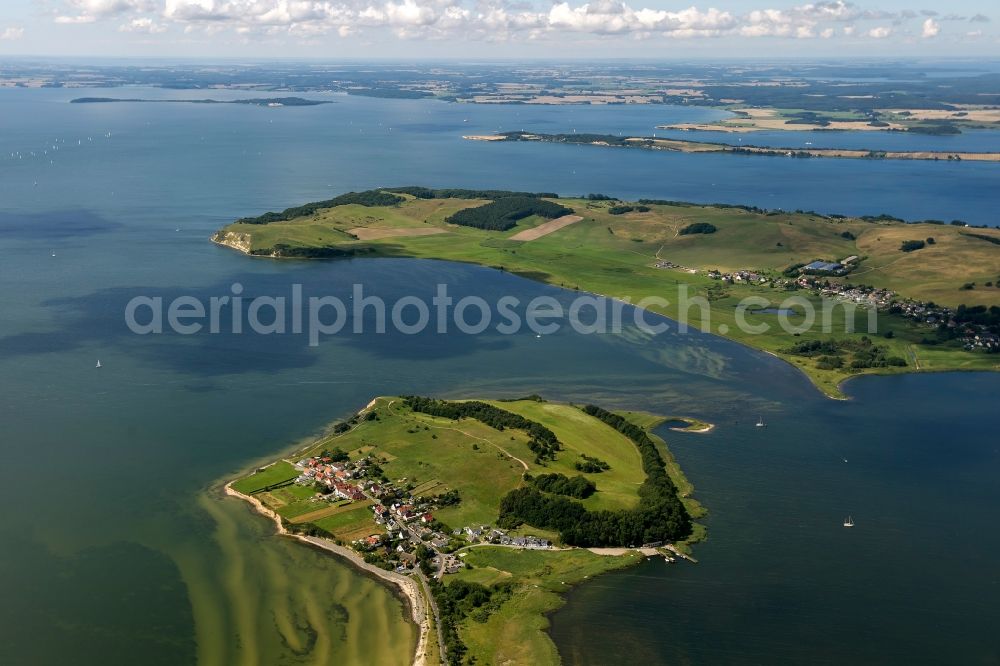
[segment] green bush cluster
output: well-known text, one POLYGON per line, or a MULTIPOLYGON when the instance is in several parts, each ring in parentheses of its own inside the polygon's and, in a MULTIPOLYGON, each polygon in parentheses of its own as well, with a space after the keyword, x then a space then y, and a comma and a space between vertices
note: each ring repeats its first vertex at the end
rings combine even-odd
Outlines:
POLYGON ((602 421, 628 437, 639 449, 646 478, 639 490, 639 505, 633 509, 589 511, 578 502, 564 497, 546 496, 533 487, 518 488, 510 492, 501 500, 499 526, 512 529, 524 522, 538 528, 557 530, 564 544, 579 546, 631 546, 645 543, 681 539, 691 534, 691 519, 678 495, 676 487, 667 474, 665 464, 654 442, 642 428, 613 413, 593 405, 587 405, 582 411, 602 421))
POLYGON ((460 210, 449 217, 446 221, 458 225, 493 231, 505 231, 515 226, 518 221, 532 215, 537 215, 544 218, 552 219, 571 214, 572 210, 564 206, 538 198, 526 196, 507 196, 477 207, 460 210))

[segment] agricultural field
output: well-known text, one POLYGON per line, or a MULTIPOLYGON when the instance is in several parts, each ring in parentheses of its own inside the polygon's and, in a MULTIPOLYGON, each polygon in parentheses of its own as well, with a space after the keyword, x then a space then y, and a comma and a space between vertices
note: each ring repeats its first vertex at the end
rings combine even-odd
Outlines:
POLYGON ((232 484, 234 489, 245 494, 252 494, 272 486, 283 484, 290 481, 296 477, 298 473, 293 466, 285 461, 279 461, 266 467, 252 475, 239 480, 232 484))

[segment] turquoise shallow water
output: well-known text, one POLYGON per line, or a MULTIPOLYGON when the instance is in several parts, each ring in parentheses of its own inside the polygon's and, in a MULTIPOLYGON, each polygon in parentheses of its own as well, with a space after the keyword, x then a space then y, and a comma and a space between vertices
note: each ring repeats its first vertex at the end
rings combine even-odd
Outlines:
POLYGON ((413 637, 397 599, 335 562, 270 538, 267 524, 205 489, 365 404, 376 393, 513 396, 532 391, 559 398, 698 416, 720 424, 710 436, 664 433, 712 513, 698 567, 650 565, 581 587, 553 619, 555 640, 570 663, 606 663, 612 654, 660 662, 860 661, 995 661, 996 583, 997 441, 990 430, 997 375, 947 375, 864 380, 849 387, 856 399, 843 404, 823 399, 790 366, 713 337, 621 335, 339 335, 313 350, 296 336, 134 336, 125 329, 121 310, 132 295, 219 295, 239 281, 249 294, 286 293, 290 284, 345 296, 354 281, 389 299, 447 282, 455 295, 569 295, 484 268, 404 259, 311 263, 254 261, 206 242, 210 233, 233 217, 381 184, 469 185, 745 202, 767 205, 989 221, 996 206, 996 166, 864 163, 855 172, 831 161, 796 161, 792 178, 784 161, 720 161, 560 146, 489 146, 460 140, 461 133, 501 128, 598 130, 614 119, 626 130, 705 113, 689 109, 572 109, 481 108, 422 102, 341 98, 324 107, 274 110, 236 106, 64 104, 81 91, 3 91, 0 98, 0 407, 4 520, 0 529, 0 581, 6 593, 0 632, 0 661, 7 663, 129 663, 138 653, 163 663, 314 663, 368 663, 380 645, 403 646, 381 655, 382 664, 403 660, 413 637), (849 535, 839 525, 848 512, 859 524, 849 535), (749 425, 760 414, 771 424, 763 434, 749 425))

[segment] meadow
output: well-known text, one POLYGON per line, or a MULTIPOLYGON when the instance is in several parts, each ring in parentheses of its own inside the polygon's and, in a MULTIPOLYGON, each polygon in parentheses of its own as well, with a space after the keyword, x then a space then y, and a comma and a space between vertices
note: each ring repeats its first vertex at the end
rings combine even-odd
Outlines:
POLYGON ((492 546, 470 547, 463 552, 463 559, 470 568, 459 572, 453 577, 487 585, 508 581, 515 583, 512 596, 483 622, 467 617, 461 625, 461 635, 476 663, 489 664, 535 664, 540 666, 561 663, 556 647, 546 631, 549 625, 548 614, 563 605, 562 594, 571 587, 605 572, 628 567, 642 561, 642 555, 634 551, 615 556, 598 554, 582 549, 553 552, 519 550, 492 546))
MULTIPOLYGON (((596 483, 597 491, 581 503, 589 510, 633 508, 638 503, 637 489, 645 477, 636 446, 620 433, 571 405, 533 400, 491 401, 493 405, 547 426, 558 436, 562 449, 554 460, 537 461, 522 430, 499 431, 471 418, 455 421, 414 412, 406 407, 400 398, 378 397, 371 409, 379 418, 359 421, 350 431, 326 435, 297 453, 232 484, 238 491, 251 493, 293 525, 309 522, 342 541, 385 531, 372 521, 371 501, 320 501, 312 487, 289 483, 298 474, 292 464, 297 460, 337 449, 347 452, 353 460, 369 455, 381 461, 380 465, 387 478, 399 487, 409 488, 416 497, 429 497, 457 490, 462 501, 435 511, 435 518, 451 528, 495 524, 502 496, 525 483, 524 475, 562 473, 569 477, 581 475, 596 483), (586 456, 601 459, 610 469, 587 474, 575 468, 586 456)), ((555 534, 525 525, 512 533, 552 538, 555 534)), ((690 494, 690 487, 678 468, 674 480, 690 494)))
MULTIPOLYGON (((811 292, 764 285, 724 284, 707 276, 708 270, 749 270, 776 277, 789 267, 819 259, 834 261, 857 255, 859 265, 849 276, 829 280, 891 289, 904 297, 954 307, 960 304, 1000 305, 1000 245, 972 234, 1000 240, 1000 229, 974 229, 943 223, 908 224, 888 219, 832 218, 806 212, 791 213, 677 203, 648 204, 646 212, 610 213, 616 202, 586 199, 558 199, 584 220, 532 241, 513 241, 511 237, 549 221, 529 216, 504 233, 446 224, 445 219, 455 211, 485 204, 482 200, 408 198, 403 204, 388 207, 342 206, 317 211, 305 217, 264 225, 230 224, 214 238, 225 245, 248 239, 250 254, 280 257, 286 247, 330 248, 363 255, 428 258, 476 263, 562 287, 638 302, 653 295, 670 301, 647 309, 677 319, 683 314, 691 326, 770 352, 801 368, 827 395, 841 396, 840 383, 858 373, 997 369, 995 356, 964 351, 958 341, 932 346, 920 343, 934 331, 911 320, 882 311, 872 335, 893 355, 906 359, 906 367, 852 370, 816 368, 816 362, 785 353, 790 344, 804 340, 859 340, 868 333, 866 312, 833 307, 827 333, 814 327, 795 336, 780 328, 774 315, 747 314, 749 324, 769 324, 766 333, 745 332, 738 321, 738 304, 751 295, 774 307, 790 296, 802 297, 822 313, 821 297, 811 292), (361 242, 351 232, 359 228, 392 230, 392 236, 361 242), (686 289, 688 298, 704 297, 712 304, 707 314, 697 307, 682 309, 681 288, 686 289), (681 229, 698 222, 714 225, 715 233, 681 235, 681 229), (901 252, 903 240, 935 240, 916 252, 901 252), (440 231, 427 236, 427 228, 440 231)), ((791 315, 791 325, 802 321, 791 315)))

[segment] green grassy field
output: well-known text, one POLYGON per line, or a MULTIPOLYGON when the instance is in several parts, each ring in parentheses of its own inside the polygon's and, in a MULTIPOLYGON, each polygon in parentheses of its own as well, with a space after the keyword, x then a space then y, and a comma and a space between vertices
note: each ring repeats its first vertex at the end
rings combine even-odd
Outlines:
POLYGON ((634 551, 620 556, 598 555, 582 549, 553 552, 529 551, 487 546, 466 549, 464 559, 473 569, 460 571, 453 577, 488 585, 507 580, 516 584, 512 597, 482 623, 466 617, 460 628, 461 637, 478 664, 530 664, 541 666, 561 663, 556 648, 546 632, 549 624, 546 615, 563 604, 561 594, 574 585, 606 572, 631 566, 641 561, 642 556, 634 551))
MULTIPOLYGON (((371 500, 353 502, 316 500, 313 488, 291 485, 269 490, 262 489, 296 475, 291 461, 339 448, 355 460, 368 454, 384 460, 382 471, 399 486, 411 486, 414 493, 438 494, 456 488, 461 496, 460 504, 435 511, 435 517, 453 527, 496 523, 501 496, 524 483, 523 475, 553 472, 577 475, 574 465, 584 454, 608 462, 610 470, 583 475, 595 482, 598 491, 582 502, 591 510, 634 507, 638 501, 637 489, 645 477, 636 445, 617 431, 572 405, 535 400, 489 401, 496 406, 547 426, 563 445, 553 461, 537 464, 521 430, 497 430, 473 419, 449 420, 411 411, 399 397, 379 397, 346 432, 329 433, 284 459, 233 484, 275 510, 289 523, 309 522, 343 543, 385 530, 372 521, 371 500)), ((508 581, 514 585, 511 597, 482 623, 470 615, 463 620, 458 631, 477 663, 558 664, 560 657, 545 630, 549 624, 546 615, 563 603, 561 596, 569 587, 605 572, 631 566, 643 557, 633 550, 621 555, 597 554, 581 548, 539 551, 477 544, 460 549, 461 559, 470 566, 444 578, 445 584, 461 579, 487 585, 508 581)), ((704 509, 690 496, 693 489, 662 440, 653 437, 691 516, 704 516, 704 509)), ((645 428, 655 427, 663 417, 639 412, 626 414, 645 428)), ((525 525, 510 534, 541 536, 557 542, 559 535, 525 525)), ((691 542, 704 536, 703 527, 697 524, 691 542)))
POLYGON ((596 483, 599 491, 582 502, 590 510, 628 508, 637 505, 637 489, 645 479, 638 450, 632 442, 610 427, 585 414, 576 407, 563 404, 524 400, 513 402, 492 402, 498 407, 514 412, 544 425, 554 432, 564 447, 556 460, 540 465, 533 463, 534 454, 522 443, 523 450, 519 447, 517 456, 529 464, 529 474, 536 475, 557 472, 571 477, 582 473, 575 468, 575 463, 582 460, 581 454, 597 457, 611 465, 609 470, 594 474, 581 474, 596 483))
MULTIPOLYGON (((381 467, 389 479, 401 486, 411 486, 415 495, 438 495, 453 489, 460 491, 461 503, 437 510, 434 517, 453 528, 496 522, 500 500, 507 492, 523 484, 525 471, 533 475, 558 472, 571 476, 581 474, 595 482, 598 491, 581 502, 590 510, 627 508, 637 505, 637 489, 645 478, 636 445, 615 430, 570 405, 529 400, 492 402, 497 406, 545 425, 555 432, 563 447, 554 461, 536 463, 523 432, 514 430, 499 431, 472 419, 453 421, 410 411, 399 398, 378 398, 373 407, 378 420, 362 420, 349 432, 324 436, 294 458, 311 456, 336 447, 348 452, 354 460, 368 454, 387 460, 381 467), (610 470, 585 475, 574 468, 585 454, 608 462, 610 470)), ((365 524, 374 529, 369 502, 330 502, 314 500, 315 491, 309 487, 290 485, 261 493, 262 488, 297 476, 289 461, 281 461, 233 484, 239 490, 251 493, 291 523, 311 522, 341 539, 359 532, 365 524)), ((556 539, 556 534, 525 526, 514 532, 556 539)), ((677 468, 675 482, 690 495, 690 486, 677 468)), ((666 452, 669 467, 672 460, 666 452)))
MULTIPOLYGON (((705 271, 747 269, 774 274, 791 265, 821 259, 838 260, 854 254, 862 258, 859 269, 849 277, 851 282, 893 289, 904 296, 956 307, 959 303, 1000 305, 1000 287, 984 285, 1000 283, 1000 246, 966 235, 968 230, 958 226, 837 219, 797 213, 763 214, 736 208, 686 205, 652 205, 650 211, 611 215, 609 203, 577 199, 559 199, 585 219, 549 235, 529 242, 509 241, 510 237, 543 221, 529 216, 506 233, 445 224, 444 219, 455 210, 480 205, 482 200, 410 199, 398 206, 369 208, 353 205, 320 210, 309 217, 265 225, 233 224, 220 231, 216 240, 249 239, 251 253, 269 254, 276 245, 363 250, 368 256, 401 256, 469 262, 497 268, 550 284, 638 302, 650 295, 667 299, 670 303, 647 308, 676 319, 685 311, 688 324, 772 353, 800 367, 827 395, 840 396, 839 384, 857 372, 895 372, 998 369, 996 357, 963 351, 957 342, 934 347, 918 344, 930 331, 909 320, 880 312, 876 336, 892 329, 894 338, 878 340, 894 355, 907 359, 908 367, 854 371, 817 369, 814 360, 798 358, 782 352, 794 342, 812 339, 859 339, 868 325, 864 310, 850 314, 840 305, 829 312, 830 333, 815 328, 796 337, 781 329, 775 316, 749 313, 747 322, 768 325, 769 331, 755 334, 740 329, 736 306, 749 295, 776 306, 792 295, 805 298, 822 312, 820 296, 766 286, 724 285, 705 276, 705 271), (419 236, 400 235, 368 241, 355 240, 349 234, 360 227, 392 230, 398 234, 435 227, 442 233, 419 236), (680 229, 694 222, 709 222, 718 229, 713 234, 680 235, 680 229), (937 242, 915 252, 900 252, 901 240, 932 238, 937 242), (686 288, 687 300, 705 297, 712 306, 706 312, 696 305, 685 306, 679 291, 686 288), (671 261, 685 269, 656 269, 657 260, 671 261), (972 291, 961 288, 971 281, 978 285, 972 291), (857 332, 847 332, 849 320, 857 332)), ((975 233, 1000 238, 1000 229, 975 229, 975 233)))
POLYGON ((252 475, 236 481, 231 485, 234 489, 245 494, 250 494, 258 492, 264 488, 294 479, 299 474, 292 465, 283 460, 277 462, 252 475))
POLYGON ((347 542, 373 534, 385 532, 384 528, 374 523, 372 519, 371 502, 357 502, 352 507, 313 521, 315 525, 343 541, 347 542))

